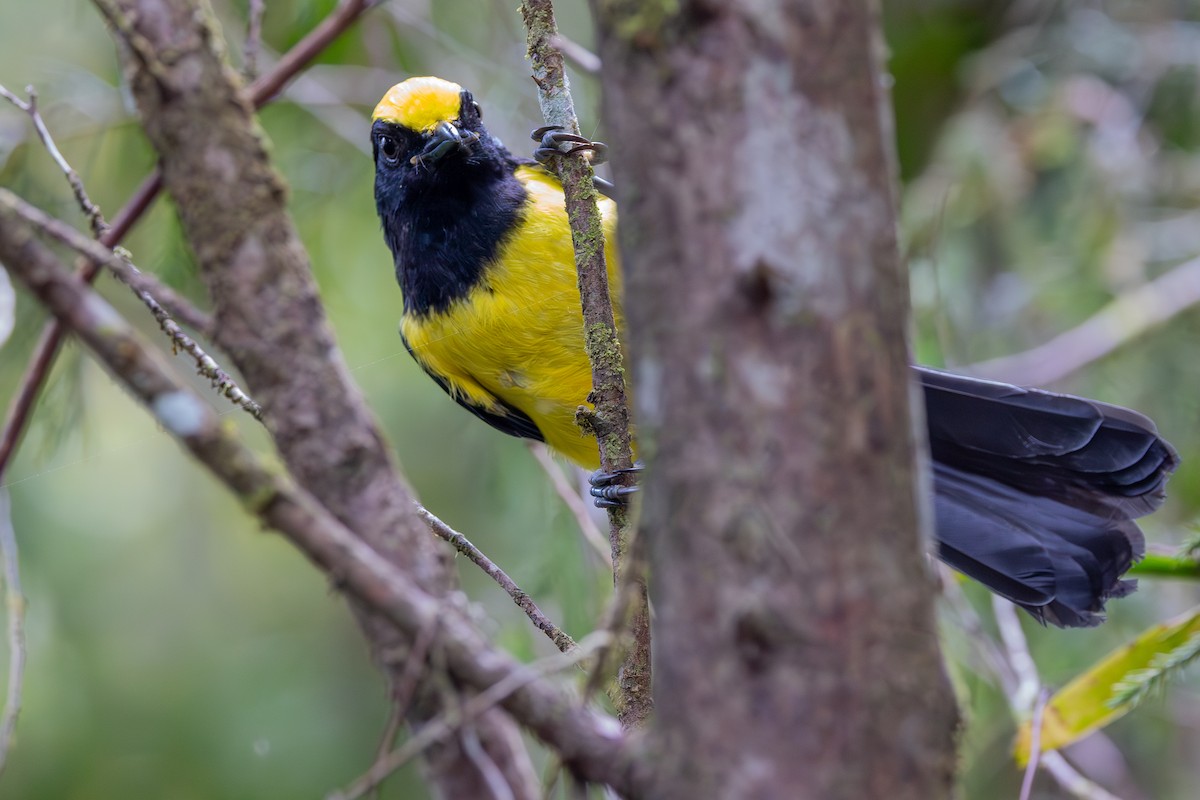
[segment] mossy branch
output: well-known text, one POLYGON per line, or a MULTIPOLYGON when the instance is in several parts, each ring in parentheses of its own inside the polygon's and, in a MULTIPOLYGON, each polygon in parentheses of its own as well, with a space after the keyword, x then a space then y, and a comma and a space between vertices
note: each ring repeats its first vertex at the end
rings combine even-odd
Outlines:
MULTIPOLYGON (((580 425, 597 438, 602 469, 609 473, 629 469, 633 464, 631 424, 622 351, 610 294, 605 253, 605 238, 592 165, 583 150, 573 155, 563 155, 555 159, 571 229, 585 330, 585 341, 592 372, 593 390, 589 398, 595 411, 581 410, 580 425)), ((624 558, 632 549, 633 525, 626 508, 614 508, 609 511, 614 580, 618 587, 632 583, 635 598, 629 605, 628 626, 634 639, 619 673, 623 702, 619 712, 623 726, 638 727, 652 711, 650 675, 650 631, 644 566, 640 559, 624 558)), ((530 61, 545 122, 577 136, 580 132, 561 53, 556 46, 558 32, 551 0, 525 0, 520 7, 527 31, 527 55, 530 61)), ((621 481, 633 481, 627 473, 621 481)))

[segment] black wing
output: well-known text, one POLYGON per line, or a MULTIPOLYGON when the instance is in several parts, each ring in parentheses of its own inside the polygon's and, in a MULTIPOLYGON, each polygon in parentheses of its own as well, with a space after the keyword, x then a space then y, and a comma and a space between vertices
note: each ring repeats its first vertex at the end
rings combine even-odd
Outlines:
POLYGON ((1103 620, 1104 600, 1131 592, 1136 583, 1119 578, 1144 553, 1144 539, 1133 519, 1155 510, 1165 498, 1165 484, 1179 458, 1148 418, 1130 410, 1090 400, 916 368, 925 398, 934 475, 936 531, 941 559, 1023 607, 1039 619, 1063 626, 1092 626, 1103 620))

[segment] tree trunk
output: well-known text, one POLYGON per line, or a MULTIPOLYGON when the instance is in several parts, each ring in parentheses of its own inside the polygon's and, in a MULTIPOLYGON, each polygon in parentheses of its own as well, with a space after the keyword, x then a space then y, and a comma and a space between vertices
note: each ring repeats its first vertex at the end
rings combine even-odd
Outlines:
MULTIPOLYGON (((164 186, 176 202, 183 228, 213 302, 217 325, 213 338, 245 377, 245 385, 264 409, 266 423, 290 472, 336 517, 406 572, 416 586, 434 595, 450 595, 458 589, 451 558, 412 514, 413 500, 368 409, 351 381, 321 307, 307 258, 285 209, 286 189, 273 167, 239 82, 224 61, 212 11, 205 0, 96 0, 121 46, 122 62, 147 135, 159 154, 164 186)), ((468 753, 460 737, 435 746, 426 753, 426 772, 435 791, 449 799, 493 796, 486 772, 498 772, 517 800, 533 800, 541 791, 516 725, 499 709, 482 714, 472 725, 483 755, 468 753)), ((358 614, 377 660, 393 680, 403 680, 410 643, 389 623, 358 608, 358 614)), ((408 709, 407 720, 417 727, 460 699, 458 688, 447 683, 441 692, 427 674, 408 709)))
POLYGON ((606 111, 618 184, 640 452, 649 462, 643 518, 652 535, 656 721, 650 733, 661 758, 658 798, 944 798, 953 784, 956 708, 940 657, 933 613, 934 584, 923 550, 914 430, 906 341, 907 283, 897 252, 890 117, 875 8, 868 0, 750 0, 648 4, 631 0, 594 0, 600 31, 606 111))

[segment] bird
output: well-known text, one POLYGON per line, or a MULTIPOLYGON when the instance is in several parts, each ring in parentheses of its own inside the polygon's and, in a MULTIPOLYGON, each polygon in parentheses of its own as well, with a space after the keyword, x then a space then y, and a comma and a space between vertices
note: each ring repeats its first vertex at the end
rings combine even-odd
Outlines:
MULTIPOLYGON (((591 378, 563 189, 555 175, 535 160, 515 156, 483 125, 481 105, 459 84, 436 77, 411 77, 391 87, 373 111, 371 131, 377 212, 402 294, 401 339, 419 366, 464 409, 505 434, 540 441, 585 469, 599 466, 598 445, 575 424, 577 408, 587 403, 591 378)), ((1106 403, 913 366, 915 380, 923 391, 932 466, 936 556, 1027 611, 1038 621, 1064 627, 1091 627, 1105 620, 1105 601, 1133 592, 1137 582, 1122 577, 1145 552, 1144 536, 1134 520, 1159 508, 1179 456, 1145 415, 1106 403)), ((616 249, 616 201, 603 195, 599 201, 616 322, 622 328, 621 278, 616 249)))

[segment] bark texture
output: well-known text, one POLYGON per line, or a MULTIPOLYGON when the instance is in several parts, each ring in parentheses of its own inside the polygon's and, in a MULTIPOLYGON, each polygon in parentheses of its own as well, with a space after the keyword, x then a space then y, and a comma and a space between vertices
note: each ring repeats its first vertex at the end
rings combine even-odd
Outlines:
MULTIPOLYGON (((213 302, 216 322, 215 340, 244 375, 247 388, 262 406, 281 456, 300 484, 347 526, 402 569, 420 589, 440 596, 457 590, 450 557, 413 514, 413 498, 399 476, 384 440, 349 376, 324 315, 305 253, 285 209, 286 187, 269 162, 265 142, 237 76, 222 59, 223 47, 210 7, 201 0, 96 0, 120 43, 122 60, 146 133, 160 155, 164 186, 173 198, 213 302)), ((490 759, 500 768, 518 799, 539 797, 537 782, 516 728, 497 710, 479 721, 477 731, 490 759)), ((480 770, 455 742, 432 750, 427 761, 432 782, 448 797, 485 797, 491 794, 480 770)), ((392 675, 401 673, 408 645, 391 625, 362 614, 375 655, 392 675)), ((409 716, 415 722, 429 718, 455 690, 440 692, 429 682, 409 716)))
POLYGON ((606 109, 618 191, 641 455, 649 461, 643 515, 651 540, 656 649, 654 746, 661 756, 657 798, 944 798, 952 792, 956 709, 940 658, 933 613, 933 582, 923 551, 906 333, 908 294, 896 244, 890 117, 875 8, 868 0, 737 0, 733 2, 593 0, 599 23, 606 109))
MULTIPOLYGON (((631 423, 623 354, 613 309, 605 258, 605 238, 591 163, 582 155, 556 158, 555 168, 563 186, 567 213, 570 222, 593 388, 589 396, 595 411, 585 422, 598 441, 601 469, 612 474, 633 467, 631 423)), ((618 672, 619 700, 617 711, 622 725, 629 730, 641 727, 652 713, 650 615, 644 561, 631 558, 635 523, 625 506, 608 508, 614 583, 619 589, 626 580, 632 583, 628 591, 630 608, 620 621, 631 636, 618 672)), ((524 0, 520 7, 527 31, 528 54, 545 121, 577 136, 580 132, 562 56, 555 42, 559 35, 551 0, 524 0)), ((632 486, 635 480, 632 472, 618 478, 619 485, 632 486)))

